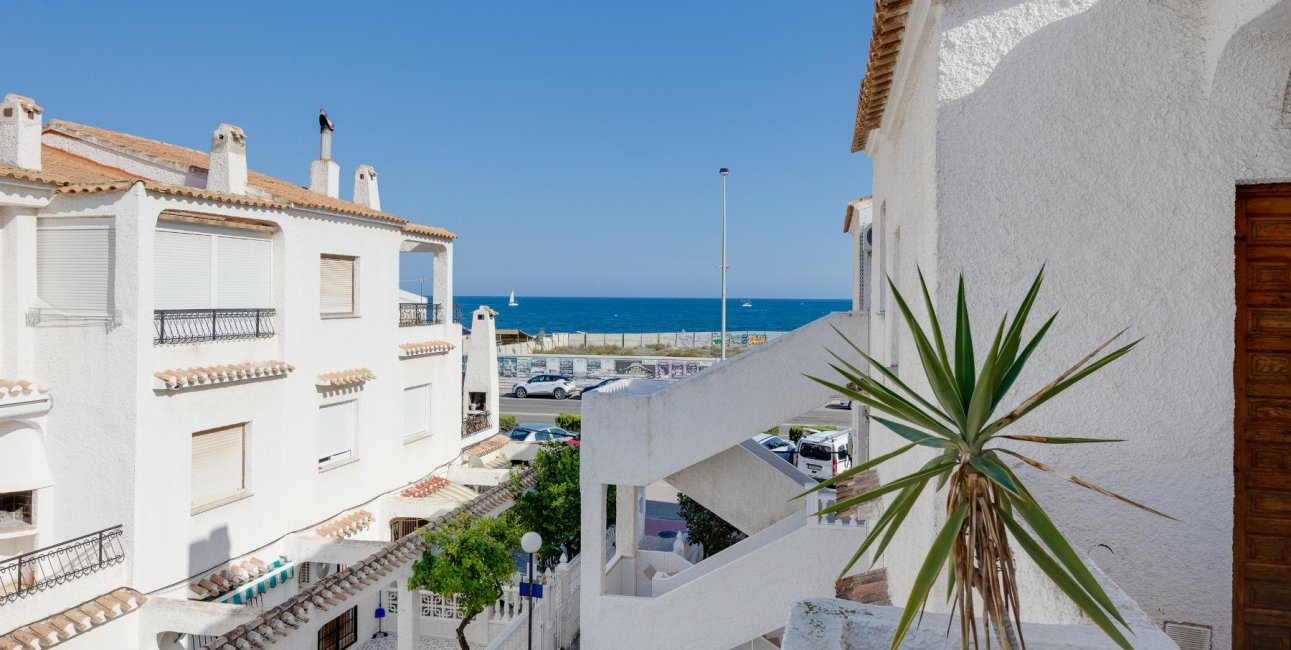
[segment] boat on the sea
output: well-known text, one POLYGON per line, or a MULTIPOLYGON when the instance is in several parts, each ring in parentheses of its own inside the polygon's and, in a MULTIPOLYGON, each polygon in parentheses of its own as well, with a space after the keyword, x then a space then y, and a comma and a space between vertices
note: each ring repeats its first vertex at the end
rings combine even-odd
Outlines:
POLYGON ((745 308, 749 308, 752 307, 751 301, 747 299, 746 299, 742 301, 742 305, 741 306, 745 308))
POLYGON ((510 294, 508 305, 512 307, 518 306, 514 290, 510 294))

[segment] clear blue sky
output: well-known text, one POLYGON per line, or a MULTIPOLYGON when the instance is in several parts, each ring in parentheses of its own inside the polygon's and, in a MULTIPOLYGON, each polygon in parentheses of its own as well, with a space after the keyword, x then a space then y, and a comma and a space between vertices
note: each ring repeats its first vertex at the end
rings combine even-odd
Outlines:
POLYGON ((870 164, 863 154, 848 154, 858 82, 864 71, 873 3, 861 0, 786 3, 781 1, 523 2, 324 3, 234 2, 100 3, 34 2, 13 16, 4 49, 17 55, 6 68, 0 91, 33 95, 46 109, 46 116, 93 124, 206 150, 214 127, 223 120, 245 128, 251 168, 305 185, 309 163, 317 154, 316 109, 325 106, 337 125, 334 155, 342 168, 342 196, 350 197, 353 168, 366 161, 378 169, 384 210, 459 233, 455 264, 457 294, 704 296, 717 294, 721 166, 730 167, 729 284, 735 297, 847 297, 850 245, 840 229, 846 202, 870 191, 870 164))

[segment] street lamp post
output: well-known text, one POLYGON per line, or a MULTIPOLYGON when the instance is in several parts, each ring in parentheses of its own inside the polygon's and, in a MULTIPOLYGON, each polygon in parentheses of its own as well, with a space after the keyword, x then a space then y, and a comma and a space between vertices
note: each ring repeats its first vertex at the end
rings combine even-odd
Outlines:
POLYGON ((726 360, 727 338, 726 332, 727 286, 726 281, 727 267, 726 244, 727 202, 726 187, 730 169, 724 167, 719 170, 722 180, 722 224, 721 247, 721 326, 720 361, 726 360))
POLYGON ((529 585, 528 590, 528 649, 533 650, 533 625, 534 615, 533 606, 534 584, 534 567, 535 553, 540 550, 542 543, 541 537, 538 532, 531 531, 524 534, 521 539, 521 548, 529 555, 528 562, 529 585))

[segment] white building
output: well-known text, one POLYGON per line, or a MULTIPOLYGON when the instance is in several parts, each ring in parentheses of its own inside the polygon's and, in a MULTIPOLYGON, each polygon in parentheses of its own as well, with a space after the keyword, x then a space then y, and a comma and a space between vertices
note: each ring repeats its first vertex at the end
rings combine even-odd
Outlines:
MULTIPOLYGON (((992 315, 1014 308, 1040 265, 1048 264, 1037 313, 1062 312, 1017 394, 1027 395, 1123 326, 1145 341, 1129 356, 1025 418, 1025 434, 1125 437, 1119 445, 1045 447, 1036 451, 1045 462, 1167 512, 1181 521, 1158 519, 1025 468, 1017 470, 1067 534, 1147 615, 1149 624, 1208 647, 1267 648, 1291 645, 1291 447, 1287 422, 1287 260, 1291 252, 1286 223, 1291 211, 1291 3, 1286 0, 1200 0, 1189 2, 1120 2, 1109 0, 879 0, 853 146, 873 158, 874 276, 890 275, 906 295, 917 292, 916 268, 921 268, 941 309, 953 304, 958 274, 965 275, 973 309, 992 315)), ((919 376, 917 355, 884 286, 871 292, 870 351, 909 381, 919 376)), ((940 497, 910 515, 905 539, 887 553, 892 600, 903 603, 919 561, 944 517, 940 497)), ((1035 571, 1022 587, 1024 621, 1067 622, 1074 614, 1035 571)), ((876 433, 870 443, 874 456, 895 448, 897 438, 876 433)), ((881 473, 889 479, 925 461, 910 455, 881 473)), ((936 597, 928 608, 945 611, 936 597)))
MULTIPOLYGON (((379 593, 405 574, 421 540, 405 536, 417 526, 464 507, 487 513, 507 505, 505 490, 478 492, 430 476, 462 462, 463 449, 496 434, 496 421, 463 438, 461 328, 452 320, 452 233, 380 211, 376 172, 368 164, 357 167, 353 202, 339 198, 338 165, 325 154, 313 163, 309 189, 247 169, 254 142, 236 126, 220 124, 207 153, 91 126, 44 120, 43 110, 28 98, 8 94, 0 105, 0 531, 0 647, 193 648, 263 614, 265 629, 294 632, 292 646, 315 647, 315 634, 371 635, 379 593), (434 256, 433 298, 427 302, 399 302, 400 253, 434 256)), ((225 636, 256 640, 255 625, 225 636)))

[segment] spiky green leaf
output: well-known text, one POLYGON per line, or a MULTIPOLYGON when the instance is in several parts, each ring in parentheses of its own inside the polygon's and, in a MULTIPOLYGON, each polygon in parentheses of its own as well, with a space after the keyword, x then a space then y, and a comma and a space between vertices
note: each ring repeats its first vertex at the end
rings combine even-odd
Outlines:
POLYGON ((941 568, 946 562, 956 538, 959 534, 968 511, 968 503, 963 503, 949 516, 945 524, 934 540, 912 584, 909 598, 900 617, 890 648, 894 650, 898 649, 927 595, 941 568))
POLYGON ((967 305, 964 279, 961 274, 959 279, 957 301, 956 337, 954 375, 956 380, 957 390, 963 405, 969 404, 974 390, 974 383, 976 370, 970 319, 967 305))
POLYGON ((895 284, 888 278, 894 299, 905 321, 913 336, 925 375, 938 402, 953 421, 962 428, 965 416, 964 409, 950 369, 943 366, 939 358, 895 284))
POLYGON ((854 475, 878 466, 913 449, 916 445, 910 444, 850 468, 826 480, 795 496, 794 500, 800 498, 824 488, 829 487, 854 475))
POLYGON ((939 437, 900 423, 876 416, 871 416, 872 419, 882 424, 893 432, 909 441, 922 446, 945 449, 960 447, 956 443, 943 437, 939 437))
POLYGON ((953 467, 953 463, 942 463, 927 469, 921 470, 861 494, 838 501, 832 506, 823 509, 813 514, 814 516, 825 515, 851 508, 907 486, 932 477, 941 472, 947 472, 953 467))

